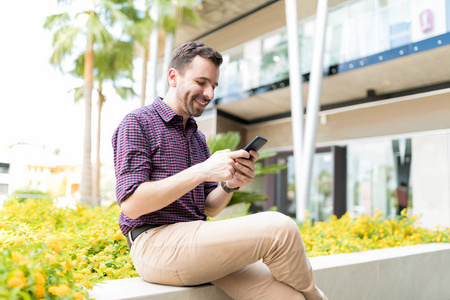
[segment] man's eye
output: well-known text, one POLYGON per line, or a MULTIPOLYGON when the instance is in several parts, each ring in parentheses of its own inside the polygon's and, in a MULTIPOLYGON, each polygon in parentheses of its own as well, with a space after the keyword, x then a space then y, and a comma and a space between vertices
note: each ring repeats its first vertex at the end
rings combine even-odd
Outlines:
POLYGON ((205 82, 197 81, 197 83, 201 86, 202 86, 206 83, 205 82))

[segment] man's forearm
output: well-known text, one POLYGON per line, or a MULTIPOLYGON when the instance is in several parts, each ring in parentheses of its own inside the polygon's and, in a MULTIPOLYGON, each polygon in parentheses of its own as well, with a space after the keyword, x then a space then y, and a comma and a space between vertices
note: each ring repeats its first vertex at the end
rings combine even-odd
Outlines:
POLYGON ((233 193, 226 193, 220 185, 217 188, 210 192, 208 196, 206 197, 205 206, 205 214, 210 217, 214 217, 218 215, 227 205, 231 199, 233 193))
POLYGON ((149 181, 141 183, 131 196, 128 197, 121 205, 122 210, 130 219, 135 219, 142 215, 156 211, 157 211, 167 206, 197 186, 204 181, 202 171, 195 166, 174 175, 158 181, 149 181))

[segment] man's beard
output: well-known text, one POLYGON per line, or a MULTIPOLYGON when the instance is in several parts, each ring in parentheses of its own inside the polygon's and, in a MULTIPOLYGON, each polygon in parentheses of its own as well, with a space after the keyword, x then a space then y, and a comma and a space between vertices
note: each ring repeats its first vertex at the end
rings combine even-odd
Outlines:
POLYGON ((210 100, 208 100, 204 97, 198 94, 197 95, 189 96, 189 94, 186 94, 183 100, 185 107, 185 108, 190 116, 197 117, 201 116, 204 110, 208 104, 209 104, 210 100), (204 106, 203 108, 199 107, 198 104, 204 106))

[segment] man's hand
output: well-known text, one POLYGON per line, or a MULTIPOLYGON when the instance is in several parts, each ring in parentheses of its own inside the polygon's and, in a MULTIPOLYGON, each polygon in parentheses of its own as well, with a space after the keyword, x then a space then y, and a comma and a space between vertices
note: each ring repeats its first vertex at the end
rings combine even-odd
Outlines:
POLYGON ((241 152, 241 151, 245 152, 250 155, 248 158, 239 157, 235 159, 234 167, 235 171, 233 178, 227 181, 227 186, 230 188, 234 188, 244 186, 252 183, 255 176, 255 163, 259 157, 259 154, 255 151, 251 149, 250 153, 244 150, 240 150, 236 152, 241 152))
POLYGON ((251 184, 255 175, 254 173, 255 169, 254 162, 258 159, 259 155, 253 149, 250 153, 244 150, 231 151, 228 149, 226 150, 216 151, 210 158, 201 164, 205 177, 205 181, 216 182, 227 181, 228 188, 233 188, 251 184))
MULTIPOLYGON (((230 188, 240 187, 252 183, 255 176, 255 168, 254 164, 259 157, 256 151, 251 150, 250 153, 244 150, 233 151, 227 150, 215 152, 209 159, 202 163, 203 173, 210 175, 206 181, 212 181, 217 182, 226 181, 227 186, 230 188)), ((229 202, 233 193, 227 193, 219 186, 208 195, 205 201, 205 214, 210 217, 214 217, 218 215, 229 202)))

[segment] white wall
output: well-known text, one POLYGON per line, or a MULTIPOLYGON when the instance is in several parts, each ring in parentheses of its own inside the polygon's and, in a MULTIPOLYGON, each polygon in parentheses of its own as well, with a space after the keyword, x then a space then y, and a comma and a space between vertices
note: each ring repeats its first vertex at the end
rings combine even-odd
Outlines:
POLYGON ((413 213, 421 215, 420 222, 423 227, 434 228, 438 225, 443 226, 450 226, 450 133, 437 133, 437 134, 418 136, 412 137, 412 168, 413 176, 412 180, 413 184, 412 188, 413 196, 413 213))

